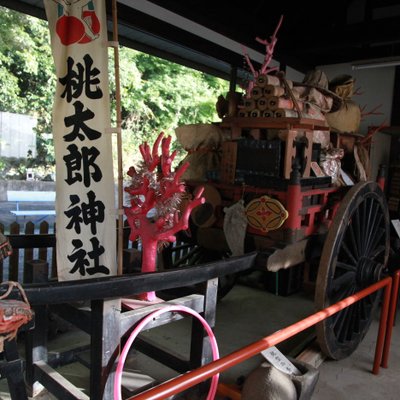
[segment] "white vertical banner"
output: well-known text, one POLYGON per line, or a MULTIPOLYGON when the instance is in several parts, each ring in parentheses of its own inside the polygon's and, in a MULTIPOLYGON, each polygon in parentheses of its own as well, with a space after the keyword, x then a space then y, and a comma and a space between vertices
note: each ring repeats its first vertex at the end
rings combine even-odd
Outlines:
POLYGON ((108 46, 105 0, 44 0, 51 37, 51 42, 57 77, 57 84, 53 112, 53 129, 56 163, 56 219, 58 280, 68 280, 115 275, 117 270, 116 257, 116 231, 114 186, 111 150, 111 134, 105 132, 110 125, 109 91, 108 76, 108 46))

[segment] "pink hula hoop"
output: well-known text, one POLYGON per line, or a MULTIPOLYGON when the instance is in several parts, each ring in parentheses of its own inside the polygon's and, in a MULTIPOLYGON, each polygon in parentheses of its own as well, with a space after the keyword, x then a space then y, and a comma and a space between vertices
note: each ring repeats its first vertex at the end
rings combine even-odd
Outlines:
MULTIPOLYGON (((114 383, 114 400, 122 400, 121 389, 122 373, 126 358, 134 340, 143 328, 151 321, 162 314, 169 312, 181 312, 192 315, 192 316, 197 318, 202 324, 210 339, 213 358, 213 362, 219 358, 219 353, 215 335, 205 319, 197 312, 185 306, 173 305, 169 306, 163 307, 149 314, 141 320, 131 333, 120 355, 115 374, 114 383)), ((215 374, 212 378, 207 400, 213 400, 215 396, 218 382, 219 374, 215 374)))

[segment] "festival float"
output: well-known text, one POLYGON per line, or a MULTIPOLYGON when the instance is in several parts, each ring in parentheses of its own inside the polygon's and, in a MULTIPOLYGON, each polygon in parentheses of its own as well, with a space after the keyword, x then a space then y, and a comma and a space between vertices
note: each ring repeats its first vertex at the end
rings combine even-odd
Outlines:
MULTIPOLYGON (((258 271, 255 284, 277 294, 288 295, 305 285, 315 291, 315 306, 320 310, 372 284, 380 279, 385 268, 389 253, 389 215, 383 191, 384 171, 380 171, 377 183, 369 180, 368 144, 375 130, 361 136, 359 129, 362 112, 351 98, 354 83, 350 76, 341 77, 330 83, 322 70, 309 71, 301 83, 286 79, 284 72, 270 66, 282 17, 270 40, 256 39, 266 48, 264 64, 257 70, 252 64, 244 49, 244 56, 252 75, 243 95, 232 91, 218 99, 217 110, 221 118, 220 123, 183 126, 176 128, 177 140, 189 151, 186 160, 190 165, 183 177, 191 191, 204 186, 205 203, 192 211, 190 236, 180 238, 191 244, 190 253, 185 255, 183 264, 225 259, 253 251, 258 253, 254 270, 258 271)), ((373 295, 317 325, 318 342, 325 353, 335 359, 346 357, 355 350, 367 331, 380 297, 373 295)), ((229 279, 222 277, 219 292, 226 295, 238 276, 231 274, 229 279)), ((181 258, 170 256, 170 266, 182 265, 181 258)))

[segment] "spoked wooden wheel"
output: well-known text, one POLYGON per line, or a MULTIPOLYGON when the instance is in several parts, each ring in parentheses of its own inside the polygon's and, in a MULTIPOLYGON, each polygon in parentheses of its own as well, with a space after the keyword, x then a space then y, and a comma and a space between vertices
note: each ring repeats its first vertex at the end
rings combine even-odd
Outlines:
MULTIPOLYGON (((363 182, 352 187, 342 200, 329 231, 323 248, 319 266, 315 298, 316 307, 320 310, 345 298, 369 286, 380 279, 388 258, 389 250, 389 216, 384 194, 375 182, 363 182)), ((327 319, 317 325, 317 338, 321 348, 325 354, 334 359, 341 359, 346 357, 354 351, 367 332, 375 309, 379 302, 379 296, 374 293, 327 319)))

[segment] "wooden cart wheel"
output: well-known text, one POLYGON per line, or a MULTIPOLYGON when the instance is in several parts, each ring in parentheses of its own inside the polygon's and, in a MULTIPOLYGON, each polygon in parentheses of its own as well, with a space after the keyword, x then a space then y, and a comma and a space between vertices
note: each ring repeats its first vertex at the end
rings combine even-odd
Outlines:
MULTIPOLYGON (((375 182, 363 182, 357 184, 349 190, 342 200, 329 231, 324 244, 320 261, 315 294, 315 303, 318 310, 322 309, 343 299, 369 286, 380 279, 389 255, 389 215, 383 192, 375 182)), ((379 296, 375 293, 367 297, 318 324, 316 329, 318 341, 323 352, 333 359, 341 359, 350 355, 357 347, 367 332, 375 309, 379 302, 379 296)))

